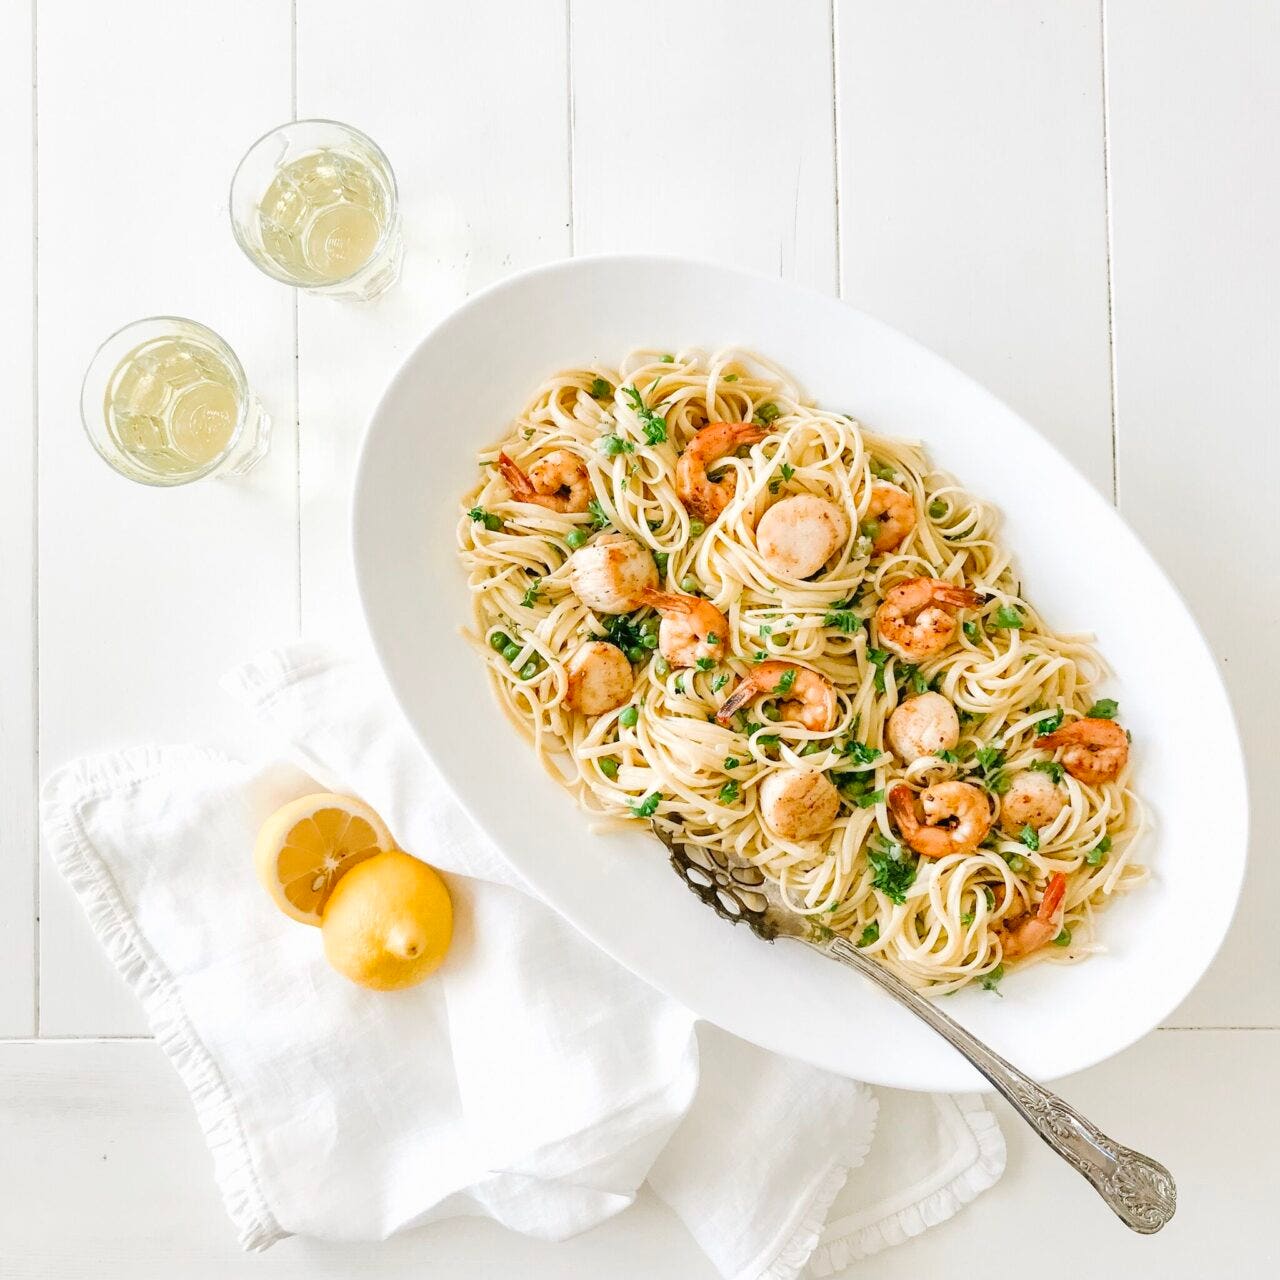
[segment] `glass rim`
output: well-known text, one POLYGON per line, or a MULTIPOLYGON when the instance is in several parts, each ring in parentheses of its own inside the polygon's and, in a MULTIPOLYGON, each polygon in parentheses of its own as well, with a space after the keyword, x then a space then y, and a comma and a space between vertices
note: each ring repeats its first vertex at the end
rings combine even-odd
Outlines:
MULTIPOLYGON (((139 318, 120 326, 99 343, 88 363, 81 383, 80 412, 82 426, 95 452, 118 475, 153 488, 178 488, 208 476, 217 470, 235 450, 243 434, 250 409, 250 389, 244 369, 234 350, 221 335, 203 323, 186 317, 170 313, 139 318), (215 458, 198 469, 174 479, 163 479, 122 471, 116 459, 104 446, 90 420, 90 410, 87 402, 90 391, 90 379, 97 369, 100 358, 111 344, 133 329, 152 324, 189 326, 212 339, 227 362, 235 380, 238 397, 237 416, 234 429, 225 449, 215 458)), ((99 405, 95 417, 105 426, 104 406, 99 405)))
POLYGON ((325 117, 307 117, 283 122, 260 135, 244 152, 234 170, 228 190, 228 214, 236 243, 252 264, 270 278, 299 290, 321 292, 352 282, 384 251, 398 229, 399 207, 399 189, 394 169, 384 150, 364 131, 345 122, 325 117), (286 129, 307 125, 330 126, 354 135, 367 145, 381 163, 389 180, 392 205, 391 214, 382 230, 374 249, 365 263, 345 276, 316 285, 301 284, 267 265, 246 241, 241 231, 235 212, 235 197, 236 185, 247 161, 259 146, 286 129))

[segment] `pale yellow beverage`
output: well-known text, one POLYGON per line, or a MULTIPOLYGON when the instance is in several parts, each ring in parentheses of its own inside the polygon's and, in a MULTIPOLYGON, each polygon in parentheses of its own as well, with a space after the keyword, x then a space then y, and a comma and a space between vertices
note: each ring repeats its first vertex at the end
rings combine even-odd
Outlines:
POLYGON ((243 474, 266 454, 271 422, 248 387, 242 367, 231 348, 213 331, 192 320, 172 316, 136 321, 109 337, 93 358, 81 391, 81 413, 88 436, 100 455, 121 474, 149 485, 178 486, 206 475, 243 474))
POLYGON ((165 337, 147 341, 127 354, 110 377, 105 393, 104 414, 108 433, 116 447, 142 469, 156 476, 179 477, 202 471, 229 449, 239 417, 240 403, 236 376, 217 350, 190 337, 165 337))
POLYGON ((359 155, 327 149, 297 158, 280 169, 259 203, 262 252, 285 274, 302 286, 333 284, 354 275, 369 262, 377 251, 389 213, 388 195, 373 168, 359 155))
POLYGON ((386 156, 368 136, 350 126, 327 120, 302 120, 280 126, 259 138, 244 156, 232 180, 229 208, 233 232, 242 249, 260 270, 282 282, 324 296, 366 301, 378 296, 398 278, 403 254, 395 177, 386 156))

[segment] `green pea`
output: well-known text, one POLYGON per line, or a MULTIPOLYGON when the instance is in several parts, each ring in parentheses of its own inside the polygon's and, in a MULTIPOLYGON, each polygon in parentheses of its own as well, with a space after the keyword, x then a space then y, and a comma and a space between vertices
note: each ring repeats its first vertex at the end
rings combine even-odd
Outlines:
POLYGON ((642 647, 640 645, 629 647, 625 650, 628 660, 635 664, 643 661, 646 655, 646 650, 642 647))
POLYGON ((668 565, 669 557, 669 553, 665 552, 654 552, 654 559, 659 573, 665 575, 668 565))
POLYGON ((781 713, 779 709, 772 704, 766 704, 763 708, 763 713, 768 720, 775 722, 781 719, 781 713))
POLYGON ((812 740, 805 743, 800 752, 801 756, 806 756, 818 753, 824 749, 823 745, 820 741, 812 740))
POLYGON ((641 639, 641 644, 644 649, 652 650, 657 648, 659 640, 657 635, 650 633, 643 633, 641 639))
POLYGON ((525 680, 530 680, 538 673, 539 667, 536 660, 530 659, 520 670, 520 677, 525 680))
POLYGON ((509 663, 513 663, 519 656, 522 650, 521 646, 512 642, 508 642, 502 650, 502 657, 509 663))
POLYGON ((491 635, 488 642, 491 648, 495 651, 501 654, 511 642, 510 638, 505 633, 498 631, 491 635))
POLYGON ((601 757, 598 762, 600 770, 609 780, 616 780, 618 773, 618 764, 612 757, 601 757))
POLYGON ((696 538, 702 535, 705 531, 705 524, 702 520, 696 519, 691 519, 690 524, 690 536, 696 538))
POLYGON ((1016 874, 1020 874, 1026 869, 1027 865, 1026 859, 1016 854, 1008 859, 1008 867, 1016 874))
POLYGON ((659 625, 658 619, 654 616, 649 616, 642 621, 640 625, 640 632, 644 635, 658 635, 659 625))
POLYGON ((930 502, 928 509, 928 515, 934 519, 939 519, 946 515, 948 508, 946 503, 938 498, 930 502))
POLYGON ((660 654, 654 657, 653 664, 655 673, 660 677, 666 677, 670 672, 671 669, 668 660, 660 654))
POLYGON ((1070 945, 1072 939, 1072 935, 1070 930, 1064 926, 1060 932, 1053 940, 1053 944, 1057 946, 1064 947, 1070 945))
POLYGON ((688 575, 681 579, 680 584, 681 590, 689 594, 696 594, 699 590, 699 583, 692 575, 688 575))
POLYGON ((619 715, 619 723, 626 728, 632 728, 637 724, 639 716, 639 709, 634 705, 628 705, 622 709, 619 715))
POLYGON ((569 548, 576 549, 582 546, 586 541, 588 536, 586 532, 578 527, 569 531, 565 538, 569 548))

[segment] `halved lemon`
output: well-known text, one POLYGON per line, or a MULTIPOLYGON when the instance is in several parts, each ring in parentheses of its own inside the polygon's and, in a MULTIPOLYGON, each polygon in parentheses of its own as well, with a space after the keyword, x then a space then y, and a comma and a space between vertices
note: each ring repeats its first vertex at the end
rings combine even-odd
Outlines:
POLYGON ((374 810, 356 798, 329 793, 304 796, 280 808, 262 826, 255 846, 255 865, 261 882, 281 910, 295 920, 319 927, 323 910, 338 880, 352 867, 369 858, 397 847, 387 827, 374 810))

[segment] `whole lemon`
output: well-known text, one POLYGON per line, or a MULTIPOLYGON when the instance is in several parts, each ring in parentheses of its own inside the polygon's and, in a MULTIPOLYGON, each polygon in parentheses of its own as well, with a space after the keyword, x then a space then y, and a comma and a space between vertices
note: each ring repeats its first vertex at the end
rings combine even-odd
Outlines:
POLYGON ((451 901, 445 884, 431 867, 401 850, 377 853, 352 867, 336 883, 322 911, 322 937, 327 960, 340 973, 358 984, 377 990, 398 990, 420 983, 441 964, 451 940, 453 922, 451 901))

